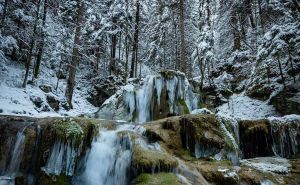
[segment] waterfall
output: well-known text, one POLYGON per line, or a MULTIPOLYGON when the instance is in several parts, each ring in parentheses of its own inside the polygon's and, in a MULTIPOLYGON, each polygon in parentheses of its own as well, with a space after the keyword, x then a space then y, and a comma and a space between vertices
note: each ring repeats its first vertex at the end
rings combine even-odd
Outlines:
POLYGON ((97 114, 97 116, 103 119, 122 120, 137 122, 143 123, 172 115, 178 115, 190 113, 194 110, 199 108, 200 95, 193 92, 192 88, 184 74, 173 71, 167 71, 157 75, 149 75, 142 81, 142 85, 138 84, 129 84, 123 87, 114 95, 106 101, 104 103, 97 114), (125 111, 126 115, 123 114, 125 111))
POLYGON ((25 144, 25 134, 22 132, 18 132, 16 138, 16 142, 15 142, 13 150, 11 154, 11 158, 9 164, 5 173, 5 175, 10 177, 14 177, 18 174, 15 174, 18 172, 19 168, 22 158, 24 150, 25 144))
POLYGON ((93 141, 91 149, 85 161, 83 162, 84 166, 84 170, 80 174, 80 175, 74 178, 74 184, 78 184, 92 185, 96 184, 101 185, 126 185, 129 181, 128 177, 129 169, 131 162, 131 153, 132 155, 131 146, 131 142, 130 138, 128 134, 120 134, 121 132, 126 131, 132 131, 136 133, 143 133, 144 131, 143 127, 132 125, 121 125, 115 130, 108 130, 102 127, 99 132, 99 136, 93 141))
POLYGON ((300 153, 300 116, 298 115, 290 115, 280 118, 274 117, 270 117, 269 120, 270 122, 272 139, 273 139, 272 149, 275 155, 283 157, 289 157, 293 155, 296 155, 300 153))
POLYGON ((62 173, 63 173, 68 176, 72 176, 74 172, 76 163, 76 160, 79 153, 79 148, 75 146, 75 140, 69 140, 65 141, 57 140, 54 144, 53 149, 52 147, 51 153, 49 157, 45 167, 41 168, 48 174, 56 175, 60 175, 62 173))
POLYGON ((17 135, 16 136, 15 142, 12 149, 9 154, 8 159, 7 167, 5 169, 0 175, 0 184, 3 185, 13 185, 15 177, 17 177, 20 172, 19 171, 19 167, 22 160, 23 155, 25 146, 25 136, 24 132, 27 127, 25 127, 22 131, 18 131, 17 135))

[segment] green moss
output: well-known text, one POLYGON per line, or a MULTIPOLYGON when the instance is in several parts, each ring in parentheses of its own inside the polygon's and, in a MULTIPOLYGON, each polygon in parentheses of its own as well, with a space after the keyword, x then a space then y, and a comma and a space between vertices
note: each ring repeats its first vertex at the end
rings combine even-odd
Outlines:
POLYGON ((57 138, 61 139, 62 140, 75 140, 76 145, 79 145, 83 139, 84 137, 84 133, 80 125, 73 119, 61 119, 59 120, 55 120, 51 127, 55 134, 57 138))
POLYGON ((177 100, 177 103, 182 107, 184 115, 185 114, 189 114, 190 113, 187 105, 184 99, 181 98, 177 100))
POLYGON ((53 176, 49 177, 50 176, 43 175, 40 180, 39 184, 42 185, 69 185, 71 184, 70 179, 70 178, 64 175, 57 176, 53 176))
POLYGON ((241 125, 244 129, 245 127, 245 133, 246 135, 253 134, 259 132, 266 133, 264 134, 269 134, 269 127, 268 129, 269 124, 268 120, 266 120, 262 119, 263 120, 251 120, 247 121, 249 120, 244 120, 240 122, 241 125))
POLYGON ((167 71, 161 71, 160 73, 163 77, 167 79, 171 79, 178 74, 174 71, 170 70, 165 70, 167 71))
POLYGON ((152 168, 155 167, 160 167, 161 172, 162 171, 170 171, 174 169, 178 164, 177 159, 172 156, 166 153, 155 151, 143 149, 141 146, 135 145, 133 151, 132 162, 132 166, 138 170, 140 172, 152 172, 152 168))
POLYGON ((185 149, 179 149, 177 154, 181 157, 180 158, 185 160, 186 161, 193 161, 198 160, 196 158, 192 156, 190 151, 185 149))
POLYGON ((140 185, 182 185, 179 180, 176 176, 175 174, 171 173, 167 173, 149 174, 144 173, 137 177, 136 182, 133 184, 140 185))

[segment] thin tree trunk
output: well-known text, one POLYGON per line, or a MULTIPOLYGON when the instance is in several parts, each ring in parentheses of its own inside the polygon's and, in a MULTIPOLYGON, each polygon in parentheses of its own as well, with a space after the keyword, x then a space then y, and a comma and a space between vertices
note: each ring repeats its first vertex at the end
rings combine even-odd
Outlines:
POLYGON ((300 6, 297 0, 292 0, 295 6, 299 13, 300 13, 300 6))
POLYGON ((40 68, 41 61, 43 53, 44 45, 45 29, 46 22, 47 8, 47 0, 45 0, 44 3, 44 9, 42 22, 42 26, 41 41, 38 51, 38 53, 35 67, 34 74, 34 78, 38 78, 38 76, 40 68))
POLYGON ((282 67, 281 63, 279 59, 279 57, 277 57, 278 64, 280 72, 280 77, 281 75, 282 82, 284 85, 285 87, 285 79, 283 75, 282 67))
POLYGON ((67 82, 67 86, 65 96, 66 96, 66 100, 71 109, 73 108, 72 104, 72 100, 75 83, 76 67, 77 69, 79 54, 79 48, 81 32, 81 25, 83 17, 84 11, 84 2, 80 1, 78 4, 77 21, 75 32, 74 43, 72 54, 72 61, 69 70, 69 76, 67 82))
POLYGON ((38 0, 37 5, 36 18, 34 24, 32 36, 30 44, 30 48, 29 51, 28 56, 25 67, 26 68, 25 75, 22 87, 25 88, 26 88, 28 78, 29 74, 30 64, 31 66, 31 60, 32 56, 35 43, 36 38, 35 38, 36 36, 38 20, 39 20, 39 16, 40 4, 41 0, 38 0))
POLYGON ((5 0, 3 10, 3 16, 2 16, 0 28, 2 28, 4 25, 6 17, 7 12, 8 0, 5 0))
MULTIPOLYGON (((111 37, 111 43, 112 41, 111 50, 111 62, 109 66, 109 73, 110 75, 115 74, 116 68, 116 54, 117 38, 117 34, 113 33, 111 37)), ((117 18, 115 17, 113 17, 112 22, 113 24, 112 31, 115 31, 116 27, 117 18)))
POLYGON ((186 73, 186 61, 187 63, 185 56, 185 38, 184 21, 184 0, 180 0, 179 8, 180 10, 180 19, 179 23, 180 23, 179 27, 180 31, 180 37, 181 41, 180 48, 180 70, 184 73, 186 73))
POLYGON ((137 69, 138 53, 138 44, 139 28, 139 15, 140 7, 139 0, 137 0, 136 5, 136 12, 135 29, 133 45, 133 50, 131 66, 130 76, 131 78, 136 77, 137 73, 137 69))
POLYGON ((241 40, 239 32, 237 29, 238 20, 236 15, 234 12, 233 15, 231 17, 231 23, 233 28, 232 30, 234 39, 233 37, 233 41, 234 43, 233 47, 233 51, 238 50, 239 50, 241 46, 241 41, 239 40, 241 40))
MULTIPOLYGON (((289 60, 291 67, 292 71, 294 71, 293 60, 291 54, 290 47, 288 50, 289 60)), ((293 72, 292 75, 294 83, 296 83, 296 80, 295 75, 293 72)))

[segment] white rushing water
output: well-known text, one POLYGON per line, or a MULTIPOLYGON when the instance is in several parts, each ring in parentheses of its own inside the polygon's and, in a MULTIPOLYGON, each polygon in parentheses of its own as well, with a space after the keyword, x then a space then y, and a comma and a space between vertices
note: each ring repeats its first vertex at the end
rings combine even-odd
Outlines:
POLYGON ((10 154, 10 160, 8 161, 8 165, 7 167, 1 175, 0 173, 0 185, 14 185, 14 178, 18 176, 20 164, 22 160, 23 155, 25 146, 25 136, 24 131, 26 129, 23 129, 23 131, 20 131, 17 133, 14 145, 10 154))
POLYGON ((99 118, 118 120, 118 119, 143 123, 157 119, 158 114, 164 113, 163 116, 172 115, 178 115, 186 113, 187 111, 191 112, 199 107, 200 96, 192 91, 192 88, 184 74, 178 72, 172 71, 169 76, 160 74, 158 75, 150 75, 145 78, 142 85, 133 84, 129 84, 123 87, 114 95, 106 101, 104 103, 98 113, 99 118))
POLYGON ((50 157, 49 157, 45 167, 43 169, 47 174, 58 175, 62 173, 66 174, 64 175, 72 176, 74 172, 76 163, 76 159, 79 153, 79 148, 75 147, 75 141, 71 140, 69 140, 66 142, 58 140, 57 140, 54 145, 51 151, 50 157))
POLYGON ((86 159, 85 164, 84 171, 79 176, 74 179, 74 184, 96 185, 124 185, 128 184, 128 172, 131 162, 131 143, 129 135, 125 134, 120 135, 119 133, 123 131, 133 131, 137 133, 143 133, 145 129, 140 126, 128 125, 121 125, 115 130, 108 130, 101 128, 99 132, 99 136, 93 141, 91 149, 86 159))

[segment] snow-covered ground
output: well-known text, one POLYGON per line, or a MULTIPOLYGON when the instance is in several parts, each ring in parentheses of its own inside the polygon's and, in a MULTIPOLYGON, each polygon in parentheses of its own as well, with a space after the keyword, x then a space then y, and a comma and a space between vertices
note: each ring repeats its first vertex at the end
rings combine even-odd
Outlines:
MULTIPOLYGON (((23 79, 25 70, 23 65, 12 61, 2 60, 0 63, 0 71, 1 69, 0 78, 0 115, 17 115, 38 117, 59 116, 76 116, 84 114, 90 114, 95 112, 99 109, 93 106, 86 100, 88 87, 85 84, 87 83, 83 80, 78 80, 77 86, 74 90, 73 101, 73 109, 69 111, 60 106, 59 111, 55 111, 49 106, 45 97, 49 96, 53 97, 61 102, 65 101, 64 100, 64 96, 66 85, 66 80, 60 80, 58 85, 57 92, 55 89, 57 81, 55 71, 44 65, 42 67, 39 79, 37 80, 35 85, 27 85, 26 89, 21 87, 23 79), (52 92, 46 93, 39 88, 40 85, 46 85, 52 87, 52 92), (35 105, 32 100, 40 97, 41 107, 39 108, 35 105)), ((78 77, 80 77, 82 73, 78 73, 78 77)))
POLYGON ((226 103, 220 106, 215 110, 217 110, 217 114, 222 115, 230 116, 239 119, 255 119, 266 118, 272 116, 278 116, 278 114, 275 109, 271 104, 270 106, 266 100, 266 102, 250 98, 242 93, 240 94, 235 94, 230 97, 228 103, 226 103))
POLYGON ((258 157, 260 158, 247 159, 241 160, 241 162, 242 166, 246 166, 251 167, 259 171, 266 172, 272 172, 276 173, 285 174, 289 172, 290 171, 292 166, 291 165, 288 160, 284 158, 274 157, 258 157))

